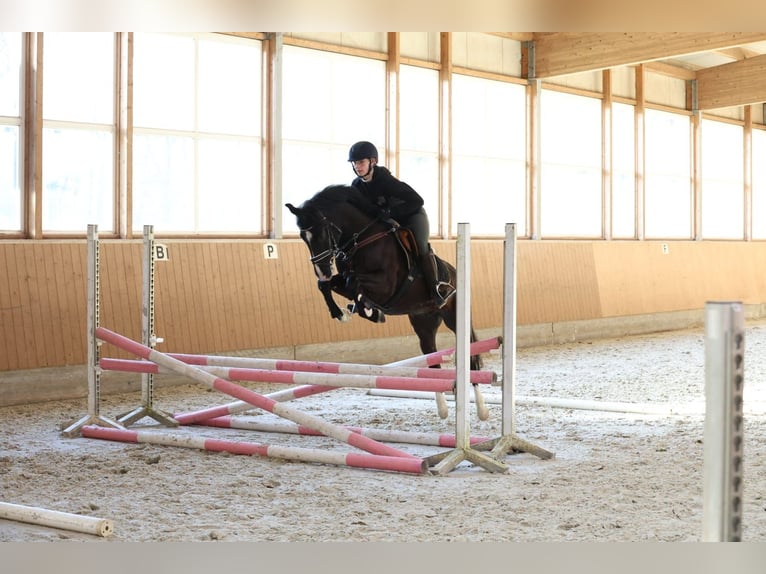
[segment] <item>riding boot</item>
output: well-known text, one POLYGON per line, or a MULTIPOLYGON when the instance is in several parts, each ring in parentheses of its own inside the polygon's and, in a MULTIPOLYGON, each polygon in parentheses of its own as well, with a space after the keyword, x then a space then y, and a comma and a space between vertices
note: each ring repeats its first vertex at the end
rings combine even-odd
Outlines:
POLYGON ((440 281, 438 275, 437 263, 433 251, 429 248, 428 252, 420 255, 420 265, 426 285, 433 285, 434 293, 434 299, 439 307, 444 306, 449 298, 455 293, 455 287, 448 283, 440 281))

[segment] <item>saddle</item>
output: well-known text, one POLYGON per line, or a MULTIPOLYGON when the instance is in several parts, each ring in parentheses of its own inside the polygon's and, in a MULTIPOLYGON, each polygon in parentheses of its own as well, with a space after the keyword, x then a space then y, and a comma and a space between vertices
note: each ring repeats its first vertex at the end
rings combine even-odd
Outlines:
MULTIPOLYGON (((415 262, 419 259, 419 252, 418 245, 413 232, 407 228, 396 226, 395 236, 399 244, 407 257, 408 269, 408 281, 411 281, 416 276, 414 273, 415 262)), ((449 272, 440 258, 435 257, 438 281, 449 282, 450 278, 449 272)))
MULTIPOLYGON (((384 221, 389 225, 397 242, 405 255, 407 263, 407 275, 390 300, 381 306, 372 306, 359 295, 356 300, 346 306, 350 313, 356 313, 373 322, 380 323, 385 323, 385 311, 405 294, 417 276, 421 276, 422 272, 417 264, 419 257, 419 249, 414 233, 408 228, 402 227, 396 221, 389 219, 384 221)), ((449 271, 445 266, 444 261, 435 256, 437 275, 440 281, 448 283, 450 279, 449 271)))

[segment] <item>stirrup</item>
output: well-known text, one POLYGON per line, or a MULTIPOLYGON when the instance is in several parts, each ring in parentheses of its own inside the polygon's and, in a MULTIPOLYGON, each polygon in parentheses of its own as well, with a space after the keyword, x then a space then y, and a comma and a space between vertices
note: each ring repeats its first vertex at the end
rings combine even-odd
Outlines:
POLYGON ((456 293, 456 289, 449 283, 441 281, 438 281, 435 288, 436 298, 437 303, 440 308, 444 306, 452 296, 456 293))

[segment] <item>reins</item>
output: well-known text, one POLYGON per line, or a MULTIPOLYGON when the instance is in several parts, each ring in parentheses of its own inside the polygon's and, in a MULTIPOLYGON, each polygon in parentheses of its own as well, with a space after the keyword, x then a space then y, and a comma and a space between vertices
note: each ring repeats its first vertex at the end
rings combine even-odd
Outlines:
MULTIPOLYGON (((373 226, 377 220, 373 219, 364 227, 359 231, 352 234, 349 240, 342 245, 338 246, 334 237, 331 233, 331 245, 326 251, 312 258, 312 262, 320 261, 333 255, 337 258, 346 261, 353 257, 358 250, 379 240, 384 238, 395 230, 395 228, 375 233, 361 240, 358 239, 373 226)), ((336 224, 330 221, 320 212, 324 225, 331 226, 343 235, 343 230, 336 224)))

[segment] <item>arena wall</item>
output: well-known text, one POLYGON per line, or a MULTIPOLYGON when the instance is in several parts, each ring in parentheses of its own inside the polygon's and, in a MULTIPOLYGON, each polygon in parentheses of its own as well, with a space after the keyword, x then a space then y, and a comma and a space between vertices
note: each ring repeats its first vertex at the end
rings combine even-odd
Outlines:
MULTIPOLYGON (((157 239, 168 247, 169 260, 155 263, 156 334, 165 340, 157 348, 164 352, 215 353, 254 353, 291 358, 382 362, 420 354, 406 317, 389 317, 385 324, 372 324, 357 317, 345 324, 331 320, 318 292, 305 247, 300 240, 203 240, 157 239), (276 246, 277 258, 265 258, 264 245, 276 246)), ((766 243, 713 241, 518 241, 518 345, 523 346, 679 328, 701 324, 704 305, 707 300, 737 300, 746 303, 751 319, 766 314, 766 243)), ((22 402, 37 394, 47 399, 83 395, 86 386, 82 374, 86 358, 86 249, 85 240, 1 241, 0 247, 0 405, 22 402), (75 383, 60 375, 63 367, 73 368, 75 383)), ((102 240, 100 252, 101 286, 100 325, 131 337, 141 339, 141 240, 102 240)), ((503 240, 473 240, 471 244, 474 325, 481 335, 500 334, 502 323, 503 240)), ((455 241, 433 241, 435 250, 446 259, 455 262, 455 241)), ((451 335, 445 328, 440 338, 441 347, 451 346, 451 335)), ((120 351, 108 349, 109 356, 124 356, 120 351)))

